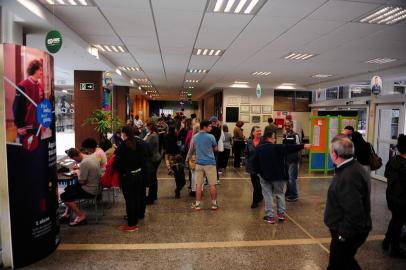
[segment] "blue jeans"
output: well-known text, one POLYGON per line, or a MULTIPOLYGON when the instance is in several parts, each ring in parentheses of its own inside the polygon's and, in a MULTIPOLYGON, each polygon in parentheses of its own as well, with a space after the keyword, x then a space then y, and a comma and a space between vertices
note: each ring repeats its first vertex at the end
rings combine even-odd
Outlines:
POLYGON ((268 181, 264 180, 261 176, 259 176, 264 200, 265 210, 265 216, 274 217, 273 204, 273 194, 276 197, 277 211, 278 214, 284 214, 286 209, 285 202, 285 181, 268 181))
POLYGON ((286 193, 286 197, 291 198, 298 198, 297 184, 297 180, 299 167, 299 163, 295 162, 290 162, 292 163, 288 163, 288 170, 289 180, 286 193))

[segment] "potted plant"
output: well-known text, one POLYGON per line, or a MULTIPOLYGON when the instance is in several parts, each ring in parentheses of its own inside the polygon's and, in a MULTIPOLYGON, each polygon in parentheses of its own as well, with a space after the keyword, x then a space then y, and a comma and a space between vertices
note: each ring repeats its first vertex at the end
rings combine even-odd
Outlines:
POLYGON ((119 128, 123 126, 123 122, 119 117, 115 116, 113 116, 113 112, 111 111, 106 111, 102 109, 97 109, 84 121, 83 125, 89 124, 93 125, 95 129, 100 135, 100 141, 107 139, 107 135, 108 133, 112 133, 114 129, 119 128))

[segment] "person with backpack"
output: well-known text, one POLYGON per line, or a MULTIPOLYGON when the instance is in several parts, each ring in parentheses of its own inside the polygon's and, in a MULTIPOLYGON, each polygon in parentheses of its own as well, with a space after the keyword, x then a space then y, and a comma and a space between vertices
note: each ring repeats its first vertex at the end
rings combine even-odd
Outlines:
POLYGON ((388 207, 392 214, 392 217, 387 230, 382 246, 385 251, 389 251, 389 256, 396 258, 406 258, 406 252, 400 248, 400 240, 403 226, 406 222, 406 145, 406 135, 402 134, 398 136, 397 148, 399 155, 394 156, 386 165, 384 176, 387 178, 387 183, 386 198, 388 207))

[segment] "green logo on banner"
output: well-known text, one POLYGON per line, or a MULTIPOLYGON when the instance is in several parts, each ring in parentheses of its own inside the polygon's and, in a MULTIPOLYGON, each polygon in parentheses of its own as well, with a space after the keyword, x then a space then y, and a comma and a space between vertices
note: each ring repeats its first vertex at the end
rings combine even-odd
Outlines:
POLYGON ((59 51, 62 46, 62 37, 61 33, 55 30, 48 32, 46 38, 45 43, 47 50, 51 53, 55 53, 59 51))

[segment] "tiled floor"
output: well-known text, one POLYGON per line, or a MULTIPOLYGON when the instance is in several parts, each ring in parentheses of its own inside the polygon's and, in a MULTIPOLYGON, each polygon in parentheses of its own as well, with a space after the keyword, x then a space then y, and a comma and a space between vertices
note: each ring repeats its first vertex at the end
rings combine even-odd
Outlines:
MULTIPOLYGON (((123 223, 124 207, 122 196, 113 208, 107 209, 99 224, 94 224, 92 214, 89 212, 89 225, 73 229, 65 225, 61 227, 62 243, 56 253, 25 269, 212 269, 297 269, 308 270, 327 269, 329 234, 323 223, 323 216, 326 194, 329 184, 329 177, 308 174, 303 166, 299 182, 300 198, 299 202, 287 204, 288 219, 283 223, 272 225, 266 224, 262 221, 263 213, 263 205, 255 210, 250 208, 252 189, 248 176, 243 169, 237 170, 230 168, 222 176, 221 184, 218 188, 220 209, 216 211, 204 210, 200 212, 193 212, 189 207, 193 200, 188 195, 189 190, 184 188, 181 199, 174 199, 175 181, 167 175, 164 168, 159 169, 159 198, 156 204, 148 207, 146 217, 140 224, 140 231, 132 233, 123 233, 117 230, 117 226, 123 223)), ((385 183, 373 181, 372 188, 372 208, 374 228, 370 235, 370 240, 362 246, 357 257, 363 269, 406 269, 406 260, 391 259, 383 254, 380 247, 382 237, 385 232, 390 216, 385 203, 385 183)), ((210 197, 207 190, 202 201, 207 208, 210 204, 210 197)))

